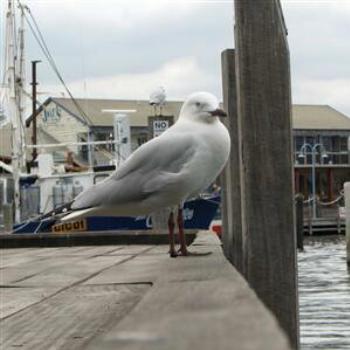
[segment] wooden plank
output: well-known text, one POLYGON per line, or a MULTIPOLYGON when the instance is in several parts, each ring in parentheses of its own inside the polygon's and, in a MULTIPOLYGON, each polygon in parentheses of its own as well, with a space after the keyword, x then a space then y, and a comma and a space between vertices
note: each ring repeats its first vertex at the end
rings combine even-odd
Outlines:
POLYGON ((299 192, 296 196, 295 200, 296 210, 296 226, 297 244, 297 248, 301 250, 303 250, 304 229, 303 222, 304 224, 304 213, 303 206, 304 196, 300 193, 299 192))
POLYGON ((293 206, 293 184, 291 116, 291 97, 289 55, 287 35, 279 0, 235 0, 235 10, 236 24, 235 28, 236 44, 237 90, 239 118, 242 143, 242 162, 241 167, 242 177, 242 222, 245 264, 244 274, 249 283, 263 301, 273 312, 288 335, 294 348, 298 348, 298 312, 296 270, 295 220, 293 206))
POLYGON ((346 182, 344 185, 345 206, 346 208, 346 247, 347 255, 346 260, 347 258, 347 263, 350 267, 350 182, 346 182))
POLYGON ((149 291, 128 315, 123 318, 120 323, 114 323, 110 330, 88 344, 87 350, 97 349, 106 350, 116 349, 121 350, 191 350, 195 349, 208 350, 216 349, 225 350, 237 349, 254 350, 289 350, 288 340, 280 330, 274 317, 266 309, 249 287, 242 277, 227 261, 222 254, 220 243, 213 234, 206 234, 201 237, 201 242, 196 241, 192 249, 199 252, 212 251, 211 255, 163 260, 161 264, 161 274, 149 291))
POLYGON ((238 270, 243 274, 243 257, 242 234, 241 209, 241 190, 240 167, 240 147, 239 130, 237 110, 236 83, 235 64, 235 51, 232 49, 228 49, 222 52, 222 73, 223 95, 224 110, 228 113, 228 118, 223 120, 230 133, 231 139, 231 148, 229 161, 222 175, 222 191, 223 245, 225 255, 238 270))
POLYGON ((1 322, 1 331, 0 348, 5 349, 17 348, 42 350, 53 349, 67 350, 72 349, 84 349, 87 343, 99 334, 121 319, 129 312, 148 290, 151 286, 144 284, 138 285, 111 285, 89 286, 76 286, 30 307, 6 319, 1 322))

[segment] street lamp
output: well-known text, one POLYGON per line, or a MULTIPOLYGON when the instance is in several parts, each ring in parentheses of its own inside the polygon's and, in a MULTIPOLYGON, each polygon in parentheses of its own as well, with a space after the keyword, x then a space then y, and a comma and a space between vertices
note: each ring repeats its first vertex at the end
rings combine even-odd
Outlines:
POLYGON ((311 149, 312 161, 312 211, 313 215, 312 220, 316 219, 316 160, 317 150, 318 148, 322 159, 327 158, 328 158, 328 155, 323 144, 317 143, 313 145, 306 143, 304 143, 300 149, 298 157, 301 158, 305 158, 307 149, 311 149))

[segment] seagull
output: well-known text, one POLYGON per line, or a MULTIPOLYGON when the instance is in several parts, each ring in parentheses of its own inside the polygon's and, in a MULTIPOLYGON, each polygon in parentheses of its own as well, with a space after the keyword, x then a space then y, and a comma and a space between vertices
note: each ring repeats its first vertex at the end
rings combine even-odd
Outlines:
POLYGON ((156 107, 158 106, 160 110, 160 116, 162 113, 162 108, 165 104, 166 98, 166 93, 164 87, 160 86, 150 94, 149 103, 150 105, 154 107, 154 111, 156 115, 156 107))
POLYGON ((88 216, 106 216, 110 215, 131 216, 148 215, 164 208, 169 208, 170 212, 168 221, 170 256, 175 257, 179 255, 187 256, 191 254, 188 250, 186 245, 182 212, 183 204, 187 199, 196 196, 210 185, 223 169, 228 159, 230 150, 230 138, 228 130, 218 118, 227 116, 225 112, 219 108, 219 102, 215 96, 206 92, 197 92, 189 96, 181 108, 179 117, 175 124, 159 136, 142 145, 113 173, 109 177, 80 193, 71 203, 60 210, 62 216, 60 221, 69 221, 88 216), (176 208, 180 248, 176 252, 174 234, 176 208))
POLYGON ((149 103, 151 105, 161 105, 165 104, 166 97, 165 88, 160 86, 150 94, 149 103))

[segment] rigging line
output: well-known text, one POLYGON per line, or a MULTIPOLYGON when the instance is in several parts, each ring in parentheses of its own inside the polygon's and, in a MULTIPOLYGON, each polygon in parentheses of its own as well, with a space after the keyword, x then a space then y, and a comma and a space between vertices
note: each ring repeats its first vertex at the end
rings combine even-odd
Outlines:
MULTIPOLYGON (((26 8, 27 12, 28 12, 33 23, 35 27, 37 35, 36 36, 37 41, 41 43, 41 47, 45 55, 49 62, 61 81, 64 85, 66 87, 62 77, 60 74, 56 64, 47 46, 44 38, 36 21, 29 8, 27 6, 26 8)), ((31 25, 31 29, 34 33, 35 31, 34 29, 31 25)), ((27 17, 27 22, 29 22, 28 18, 27 17)))
MULTIPOLYGON (((21 87, 22 91, 26 97, 27 97, 33 101, 33 96, 29 93, 22 87, 22 89, 21 87)), ((44 108, 42 109, 47 110, 46 108, 47 107, 43 105, 43 101, 42 103, 37 97, 35 102, 38 107, 44 106, 42 107, 44 108)))
MULTIPOLYGON (((33 22, 36 29, 37 34, 35 33, 35 37, 43 51, 46 57, 59 78, 66 89, 76 107, 82 116, 84 117, 85 121, 87 121, 93 126, 92 122, 81 107, 77 102, 73 96, 63 80, 62 76, 60 74, 53 58, 47 46, 43 36, 37 23, 29 8, 26 6, 25 8, 29 14, 33 22), (39 35, 40 39, 36 36, 39 35)), ((34 31, 34 29, 26 16, 25 17, 27 22, 30 27, 34 35, 34 31)), ((123 160, 125 158, 119 154, 118 150, 117 153, 123 160)), ((97 146, 93 149, 98 150, 97 146)), ((93 129, 91 133, 94 133, 93 129)), ((20 1, 18 0, 18 1, 20 5, 20 1)))
MULTIPOLYGON (((60 81, 64 87, 66 91, 71 98, 73 103, 77 109, 81 116, 88 124, 93 125, 91 120, 76 100, 72 94, 68 87, 64 81, 62 76, 59 71, 55 62, 45 42, 44 38, 36 21, 29 8, 26 6, 24 9, 28 12, 34 24, 35 30, 33 26, 26 15, 25 16, 26 21, 29 26, 31 31, 48 61, 60 81)), ((23 7, 18 0, 19 5, 23 7)))
MULTIPOLYGON (((23 6, 19 0, 17 1, 20 7, 28 12, 30 17, 34 24, 35 28, 34 30, 33 26, 24 12, 24 17, 32 33, 39 45, 44 54, 51 66, 54 71, 69 95, 71 97, 72 101, 82 117, 91 126, 95 125, 94 124, 76 100, 70 91, 68 87, 64 81, 50 52, 47 46, 44 38, 37 23, 28 6, 23 6)), ((121 159, 123 160, 126 158, 121 155, 118 147, 116 152, 121 159)), ((94 151, 99 151, 98 147, 93 147, 94 151)), ((91 134, 95 134, 95 131, 91 130, 91 134)))
POLYGON ((65 88, 67 92, 73 101, 73 102, 78 110, 85 120, 92 124, 92 123, 90 119, 82 108, 77 102, 70 91, 63 79, 51 54, 47 46, 43 36, 37 23, 34 17, 28 8, 28 12, 32 20, 43 45, 45 47, 48 58, 49 57, 52 68, 54 69, 58 77, 65 88))
POLYGON ((34 29, 26 17, 26 20, 32 32, 43 52, 49 63, 64 87, 81 116, 88 124, 93 125, 92 121, 90 119, 78 103, 74 97, 65 83, 56 66, 52 58, 48 52, 47 54, 47 52, 41 41, 38 37, 34 30, 34 29))

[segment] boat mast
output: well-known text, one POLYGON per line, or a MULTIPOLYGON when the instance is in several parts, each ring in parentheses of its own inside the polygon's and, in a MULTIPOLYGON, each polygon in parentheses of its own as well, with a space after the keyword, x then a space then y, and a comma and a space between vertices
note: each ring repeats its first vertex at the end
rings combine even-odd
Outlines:
MULTIPOLYGON (((20 173, 25 164, 24 153, 24 128, 22 118, 24 110, 23 84, 24 80, 24 56, 19 57, 16 42, 16 34, 15 11, 14 1, 8 0, 8 9, 6 17, 6 36, 7 40, 6 47, 7 54, 6 71, 6 78, 9 96, 9 112, 10 122, 12 126, 12 162, 14 185, 15 222, 20 222, 20 173)), ((21 26, 19 34, 20 46, 22 50, 24 47, 24 31, 23 27, 24 23, 23 18, 21 18, 21 26)), ((23 52, 19 55, 23 55, 24 49, 23 52)))
POLYGON ((16 86, 17 106, 20 124, 21 138, 21 167, 22 169, 26 167, 26 150, 25 146, 26 141, 25 134, 25 118, 26 104, 25 85, 26 81, 25 58, 25 27, 24 6, 19 2, 20 16, 20 26, 18 30, 18 47, 19 51, 16 56, 18 68, 16 73, 16 86))

